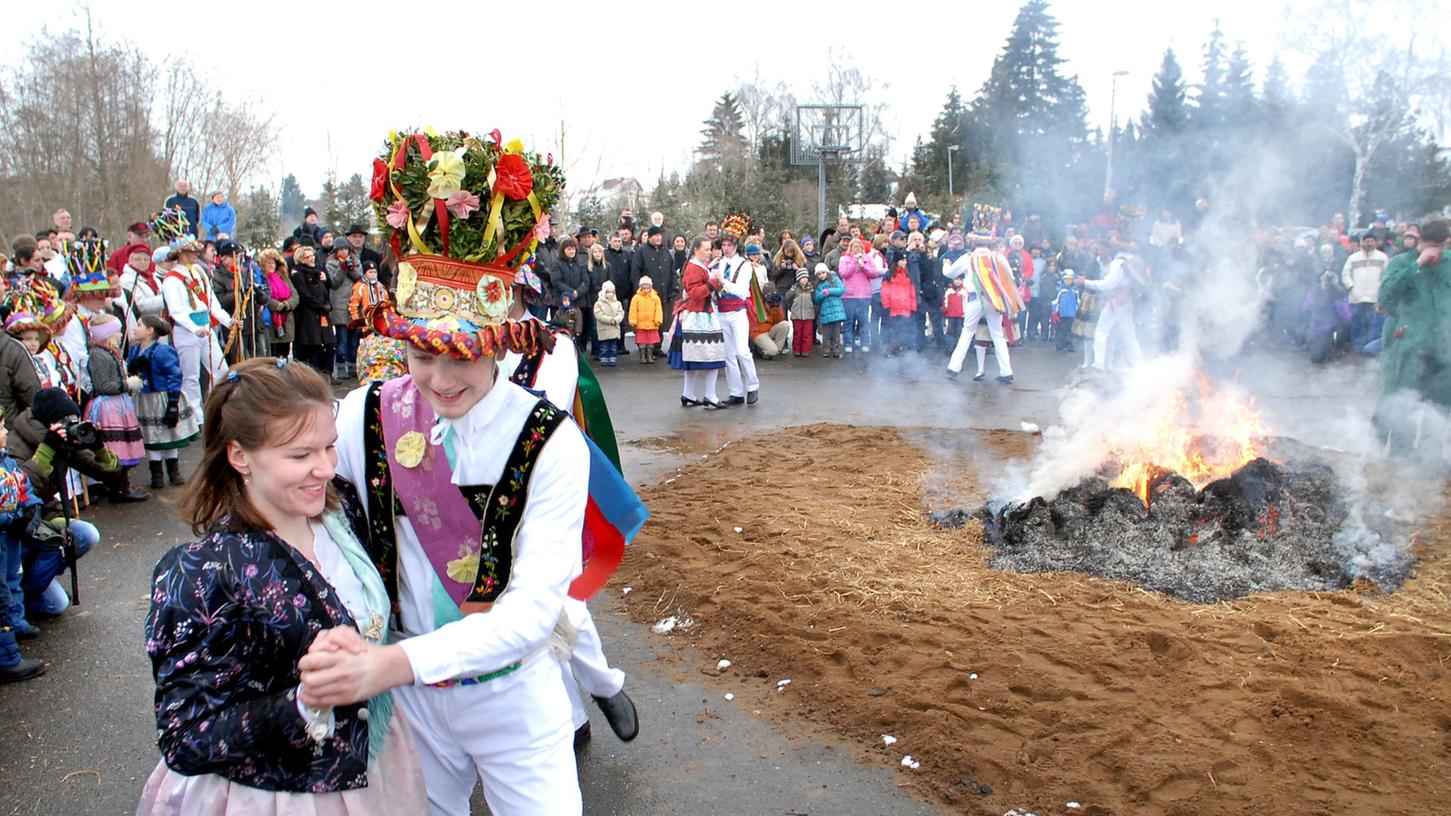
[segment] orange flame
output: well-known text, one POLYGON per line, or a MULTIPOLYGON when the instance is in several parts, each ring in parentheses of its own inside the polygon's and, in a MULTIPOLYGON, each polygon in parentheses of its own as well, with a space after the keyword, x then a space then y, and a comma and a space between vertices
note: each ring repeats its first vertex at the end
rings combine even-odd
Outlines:
POLYGON ((1228 390, 1216 390, 1201 372, 1197 378, 1198 395, 1192 406, 1183 391, 1177 392, 1159 417, 1147 418, 1153 425, 1132 448, 1112 450, 1112 460, 1121 470, 1110 482, 1111 486, 1129 488, 1149 505, 1151 484, 1165 472, 1175 472, 1200 489, 1211 481, 1226 477, 1247 463, 1263 455, 1264 441, 1268 434, 1252 399, 1228 390))

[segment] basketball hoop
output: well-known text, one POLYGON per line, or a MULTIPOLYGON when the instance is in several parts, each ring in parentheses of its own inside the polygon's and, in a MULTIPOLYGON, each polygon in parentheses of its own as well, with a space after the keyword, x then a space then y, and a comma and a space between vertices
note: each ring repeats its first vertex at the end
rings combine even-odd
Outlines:
POLYGON ((859 105, 797 105, 791 144, 791 164, 801 166, 816 166, 818 170, 818 233, 824 230, 825 208, 826 165, 839 166, 857 160, 864 152, 864 108, 859 105))

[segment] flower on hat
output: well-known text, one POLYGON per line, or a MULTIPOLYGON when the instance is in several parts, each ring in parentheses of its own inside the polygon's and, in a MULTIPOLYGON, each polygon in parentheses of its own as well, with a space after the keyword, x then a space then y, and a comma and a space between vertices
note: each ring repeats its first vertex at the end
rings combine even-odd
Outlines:
POLYGON ((533 190, 533 177, 527 162, 520 153, 507 152, 500 156, 495 168, 497 176, 494 187, 494 192, 512 200, 525 199, 533 190))
POLYGON ((373 201, 381 201, 384 197, 389 171, 388 164, 380 158, 376 157, 373 160, 373 173, 369 199, 373 201))
POLYGON ((389 226, 396 230, 401 230, 405 229, 410 217, 410 214, 407 202, 402 199, 397 199, 387 208, 385 219, 389 226))
POLYGON ((458 218, 466 219, 472 214, 480 209, 481 203, 480 197, 466 190, 461 189, 454 192, 447 197, 445 204, 448 211, 458 218))
POLYGON ((430 181, 428 192, 430 196, 436 199, 445 199, 461 189, 466 170, 461 150, 441 150, 433 153, 428 174, 430 181))

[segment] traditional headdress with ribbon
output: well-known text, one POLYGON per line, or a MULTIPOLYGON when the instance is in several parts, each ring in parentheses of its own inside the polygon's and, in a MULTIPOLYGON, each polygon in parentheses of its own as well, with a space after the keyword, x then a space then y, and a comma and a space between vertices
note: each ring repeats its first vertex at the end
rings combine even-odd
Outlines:
POLYGON ((738 241, 742 239, 751 231, 752 219, 744 213, 732 213, 725 216, 720 223, 720 232, 734 236, 738 241))
POLYGON ((152 215, 147 223, 155 234, 165 243, 169 243, 188 234, 189 222, 184 212, 178 208, 172 208, 152 215))
POLYGON ((65 299, 75 301, 89 296, 114 297, 120 294, 119 280, 113 277, 105 265, 107 257, 107 242, 99 239, 65 241, 62 246, 70 282, 65 299))
POLYGON ((519 268, 530 265, 536 243, 535 228, 564 190, 564 176, 548 157, 526 152, 517 138, 505 143, 497 130, 482 138, 460 131, 441 133, 408 131, 391 133, 382 155, 375 159, 370 197, 379 221, 387 226, 389 241, 399 258, 396 304, 384 304, 375 310, 370 321, 379 332, 408 342, 420 350, 471 360, 504 349, 528 351, 551 342, 539 321, 514 322, 507 319, 519 268))
POLYGON ((48 337, 42 345, 48 344, 51 337, 63 330, 70 316, 70 309, 46 281, 34 280, 27 287, 14 289, 6 294, 4 301, 8 314, 4 322, 4 330, 17 338, 22 332, 33 330, 44 332, 48 337))
POLYGON ((977 240, 987 240, 996 237, 997 226, 1002 214, 1001 208, 979 203, 974 203, 972 212, 970 238, 977 240))

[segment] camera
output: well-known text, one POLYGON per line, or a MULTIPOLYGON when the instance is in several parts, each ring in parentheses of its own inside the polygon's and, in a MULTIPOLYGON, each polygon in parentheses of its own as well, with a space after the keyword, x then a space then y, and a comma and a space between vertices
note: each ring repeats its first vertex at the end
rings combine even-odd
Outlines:
POLYGON ((99 450, 103 444, 99 433, 95 425, 91 422, 72 417, 63 421, 62 426, 66 440, 77 449, 99 450))

